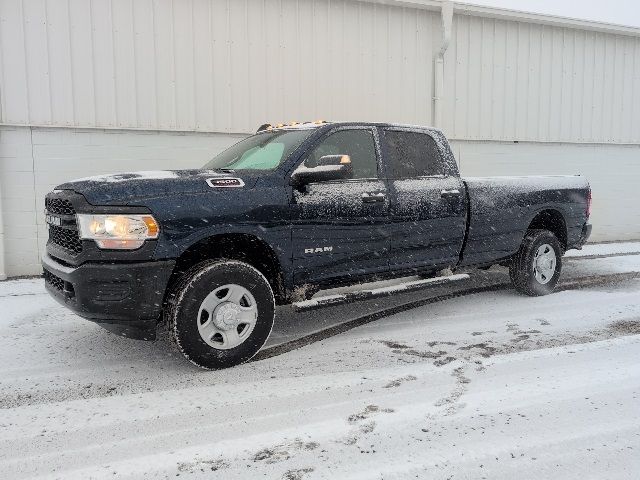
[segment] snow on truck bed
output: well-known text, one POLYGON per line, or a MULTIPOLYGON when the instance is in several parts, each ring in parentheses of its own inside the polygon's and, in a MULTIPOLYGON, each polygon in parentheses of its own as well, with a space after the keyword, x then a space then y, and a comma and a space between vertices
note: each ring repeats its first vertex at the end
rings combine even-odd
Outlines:
MULTIPOLYGON (((215 373, 196 370, 161 340, 153 344, 116 337, 62 309, 45 295, 39 280, 0 281, 0 470, 3 478, 124 478, 289 479, 453 478, 528 479, 639 478, 640 465, 640 279, 628 279, 535 298, 518 296, 512 289, 469 295, 409 310, 281 355, 215 373)), ((569 260, 562 278, 640 271, 640 256, 569 260)), ((362 313, 357 303, 326 311, 346 321, 362 313)), ((292 329, 305 315, 279 312, 278 323, 292 329)))

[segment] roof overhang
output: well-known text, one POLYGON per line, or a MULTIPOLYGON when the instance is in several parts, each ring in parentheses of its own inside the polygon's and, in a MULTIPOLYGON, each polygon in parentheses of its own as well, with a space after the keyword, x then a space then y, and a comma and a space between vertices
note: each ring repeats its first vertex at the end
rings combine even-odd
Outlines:
MULTIPOLYGON (((526 12, 495 7, 484 6, 468 3, 454 2, 454 14, 477 16, 505 20, 540 24, 561 27, 595 31, 621 35, 640 36, 640 28, 636 27, 558 16, 526 12)), ((357 0, 363 2, 391 5, 439 11, 443 2, 439 0, 357 0)))

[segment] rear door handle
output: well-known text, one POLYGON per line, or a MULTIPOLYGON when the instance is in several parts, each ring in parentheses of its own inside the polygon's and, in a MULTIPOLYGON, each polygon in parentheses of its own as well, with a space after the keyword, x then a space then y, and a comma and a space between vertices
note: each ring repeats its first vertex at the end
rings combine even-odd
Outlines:
POLYGON ((452 198, 459 197, 461 193, 460 190, 456 189, 446 190, 448 189, 444 189, 442 190, 441 191, 441 197, 444 198, 452 198))
POLYGON ((363 203, 383 203, 386 197, 384 193, 380 192, 376 193, 363 193, 361 198, 363 203))

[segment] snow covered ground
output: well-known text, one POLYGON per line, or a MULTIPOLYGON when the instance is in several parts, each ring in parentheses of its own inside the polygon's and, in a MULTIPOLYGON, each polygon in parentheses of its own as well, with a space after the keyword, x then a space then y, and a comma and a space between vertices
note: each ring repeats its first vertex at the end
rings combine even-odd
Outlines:
MULTIPOLYGON (((503 286, 505 273, 499 269, 475 276, 459 288, 462 295, 396 313, 282 354, 224 371, 202 372, 183 360, 163 338, 153 344, 114 336, 68 312, 47 297, 39 280, 0 281, 0 470, 2 478, 164 478, 277 479, 532 478, 638 478, 640 474, 640 278, 640 255, 603 256, 625 252, 599 247, 585 258, 568 258, 563 274, 564 290, 543 298, 522 297, 506 287, 463 296, 462 291, 480 285, 503 286)), ((307 335, 391 306, 407 305, 448 291, 444 286, 298 314, 289 308, 280 309, 272 346, 307 335)), ((626 252, 640 251, 638 243, 626 252)))
POLYGON ((595 256, 627 254, 631 253, 640 254, 640 243, 636 242, 616 242, 614 243, 610 243, 588 244, 584 246, 582 250, 571 250, 565 255, 568 257, 584 257, 595 256))

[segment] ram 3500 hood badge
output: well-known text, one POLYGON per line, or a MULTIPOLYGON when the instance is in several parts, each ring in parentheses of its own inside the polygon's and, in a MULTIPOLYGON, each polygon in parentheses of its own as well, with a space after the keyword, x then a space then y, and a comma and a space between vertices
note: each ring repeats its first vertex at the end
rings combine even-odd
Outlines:
POLYGON ((225 188, 242 187, 245 185, 244 181, 238 178, 222 177, 224 178, 210 178, 206 180, 208 185, 213 188, 218 188, 220 187, 225 188))

